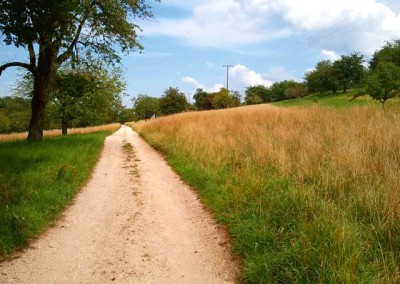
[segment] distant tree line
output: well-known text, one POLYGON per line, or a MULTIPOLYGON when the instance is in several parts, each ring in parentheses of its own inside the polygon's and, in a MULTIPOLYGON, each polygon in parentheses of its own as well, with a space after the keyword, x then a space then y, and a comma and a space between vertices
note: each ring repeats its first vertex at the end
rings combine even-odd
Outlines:
POLYGON ((292 80, 287 80, 275 83, 268 87, 263 85, 251 86, 246 89, 246 93, 245 100, 246 104, 254 104, 265 103, 303 97, 311 93, 321 93, 330 92, 335 93, 340 90, 345 93, 351 88, 358 90, 353 98, 362 95, 368 95, 372 98, 381 102, 383 107, 388 99, 399 96, 400 92, 400 39, 393 42, 388 42, 379 50, 375 52, 367 67, 364 56, 359 53, 355 52, 350 55, 342 55, 339 59, 334 61, 328 60, 322 60, 316 64, 315 69, 306 73, 303 82, 296 82, 292 80))
POLYGON ((222 88, 217 92, 208 92, 200 88, 198 88, 193 96, 195 101, 193 105, 189 103, 184 93, 179 90, 179 88, 173 88, 171 87, 166 89, 160 98, 152 97, 147 95, 139 94, 133 101, 133 105, 134 115, 136 120, 144 120, 163 115, 169 115, 186 111, 199 110, 203 110, 222 109, 240 106, 240 94, 236 91, 230 92, 226 89, 222 88))

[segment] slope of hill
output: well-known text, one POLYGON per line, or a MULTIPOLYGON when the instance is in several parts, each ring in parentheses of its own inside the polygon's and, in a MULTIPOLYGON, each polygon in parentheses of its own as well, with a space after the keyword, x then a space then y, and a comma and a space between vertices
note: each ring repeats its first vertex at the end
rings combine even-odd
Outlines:
POLYGON ((371 100, 368 96, 363 96, 353 100, 352 99, 355 93, 355 90, 350 90, 346 93, 339 93, 335 94, 331 93, 313 94, 302 98, 297 99, 293 99, 272 103, 276 106, 287 107, 297 106, 302 107, 307 106, 318 105, 326 107, 331 107, 340 108, 360 105, 362 106, 375 105, 379 105, 379 102, 371 100))

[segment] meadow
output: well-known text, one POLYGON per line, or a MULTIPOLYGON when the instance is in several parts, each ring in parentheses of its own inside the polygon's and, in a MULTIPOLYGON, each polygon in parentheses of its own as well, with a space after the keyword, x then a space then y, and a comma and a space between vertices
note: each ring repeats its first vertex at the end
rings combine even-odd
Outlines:
POLYGON ((252 283, 400 283, 400 114, 400 107, 392 107, 385 111, 375 106, 358 106, 336 109, 316 106, 283 108, 266 105, 258 105, 225 110, 185 113, 139 123, 131 124, 150 144, 165 154, 168 163, 180 174, 183 179, 197 190, 204 204, 213 211, 218 222, 225 224, 231 235, 235 252, 242 261, 243 269, 240 280, 252 283))
MULTIPOLYGON (((68 134, 81 134, 97 132, 102 131, 114 131, 120 127, 120 123, 112 123, 114 124, 110 124, 80 128, 69 128, 68 130, 68 134)), ((0 134, 0 142, 5 141, 11 141, 22 140, 27 139, 28 135, 28 132, 17 132, 19 133, 4 134, 0 134)), ((61 129, 56 129, 52 130, 44 130, 44 137, 50 137, 63 135, 61 129)))
MULTIPOLYGON (((102 127, 81 129, 73 131, 77 133, 86 133, 84 134, 73 134, 66 136, 55 136, 57 132, 46 132, 52 137, 46 137, 41 143, 30 143, 26 141, 0 141, 0 259, 9 256, 13 252, 28 245, 30 240, 35 238, 54 222, 65 207, 69 205, 75 195, 87 181, 101 153, 105 137, 119 128, 119 124, 102 127)), ((4 135, 0 138, 11 140, 22 139, 27 134, 13 135, 4 135)))

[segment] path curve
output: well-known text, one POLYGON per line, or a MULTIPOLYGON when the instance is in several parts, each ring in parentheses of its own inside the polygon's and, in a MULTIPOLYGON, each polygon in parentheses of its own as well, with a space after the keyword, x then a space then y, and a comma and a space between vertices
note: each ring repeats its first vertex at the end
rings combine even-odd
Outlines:
POLYGON ((180 180, 160 155, 127 126, 122 126, 120 130, 107 138, 101 157, 89 182, 76 197, 73 205, 66 210, 58 222, 26 250, 17 254, 13 260, 0 263, 0 283, 234 283, 238 270, 223 232, 204 209, 194 192, 180 180))

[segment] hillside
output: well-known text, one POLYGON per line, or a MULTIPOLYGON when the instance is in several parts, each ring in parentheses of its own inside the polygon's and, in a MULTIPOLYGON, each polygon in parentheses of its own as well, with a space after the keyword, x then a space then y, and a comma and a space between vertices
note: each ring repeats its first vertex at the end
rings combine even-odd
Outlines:
MULTIPOLYGON (((367 96, 359 97, 353 100, 352 99, 356 91, 354 90, 350 90, 346 93, 339 92, 335 94, 330 92, 328 93, 316 94, 312 94, 303 98, 286 100, 278 102, 273 103, 273 105, 283 107, 291 107, 296 106, 303 107, 307 106, 318 105, 326 107, 331 107, 340 108, 354 106, 359 106, 380 105, 380 103, 371 99, 367 96)), ((391 102, 389 100, 389 105, 391 102)))

